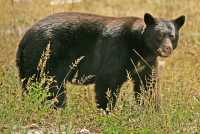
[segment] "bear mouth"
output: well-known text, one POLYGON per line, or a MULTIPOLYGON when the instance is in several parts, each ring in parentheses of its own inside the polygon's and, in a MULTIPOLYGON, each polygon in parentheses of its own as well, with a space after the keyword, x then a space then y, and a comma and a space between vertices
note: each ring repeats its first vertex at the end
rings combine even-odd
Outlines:
POLYGON ((172 53, 166 52, 162 49, 160 48, 159 47, 156 51, 156 55, 162 57, 166 58, 170 56, 171 54, 172 53))

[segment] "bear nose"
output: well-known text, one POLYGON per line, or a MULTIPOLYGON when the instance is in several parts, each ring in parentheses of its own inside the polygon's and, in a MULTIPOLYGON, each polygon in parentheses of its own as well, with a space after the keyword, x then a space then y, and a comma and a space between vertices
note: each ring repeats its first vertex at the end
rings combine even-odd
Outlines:
POLYGON ((165 45, 164 50, 167 54, 171 54, 172 52, 172 47, 168 46, 166 46, 165 45))

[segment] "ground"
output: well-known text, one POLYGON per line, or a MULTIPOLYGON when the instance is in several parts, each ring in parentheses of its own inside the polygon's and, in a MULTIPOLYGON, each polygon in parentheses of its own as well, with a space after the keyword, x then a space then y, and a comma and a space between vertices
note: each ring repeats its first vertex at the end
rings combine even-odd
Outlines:
MULTIPOLYGON (((189 1, 187 0, 178 1, 180 0, 156 0, 152 1, 144 0, 103 0, 99 1, 89 0, 84 0, 79 3, 60 5, 50 5, 48 0, 35 0, 31 2, 17 3, 10 0, 1 0, 0 3, 0 87, 0 133, 7 133, 16 132, 23 133, 34 128, 43 131, 62 131, 68 134, 83 133, 127 134, 142 134, 161 133, 165 134, 172 133, 196 134, 200 133, 200 72, 199 74, 200 66, 200 19, 199 0, 194 0, 189 1), (34 94, 22 100, 20 86, 17 71, 15 64, 15 54, 18 43, 24 32, 28 27, 38 20, 45 16, 60 11, 76 11, 94 13, 102 15, 117 16, 136 16, 143 17, 145 12, 151 13, 155 16, 159 16, 165 18, 175 18, 181 15, 186 15, 186 23, 181 30, 180 40, 179 45, 172 56, 166 60, 166 65, 162 71, 160 83, 162 100, 160 112, 155 112, 151 106, 143 107, 136 105, 131 88, 132 86, 130 81, 124 84, 115 110, 110 115, 106 115, 101 111, 97 110, 95 104, 93 86, 81 86, 67 85, 67 96, 68 100, 67 105, 64 109, 55 110, 39 106, 37 98, 38 96, 34 94)), ((32 89, 39 89, 40 85, 32 85, 32 89)))

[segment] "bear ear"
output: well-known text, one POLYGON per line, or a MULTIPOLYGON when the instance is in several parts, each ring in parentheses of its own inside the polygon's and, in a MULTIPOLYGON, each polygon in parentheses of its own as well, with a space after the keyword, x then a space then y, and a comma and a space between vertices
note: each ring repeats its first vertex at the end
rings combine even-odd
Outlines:
POLYGON ((183 15, 179 17, 174 20, 173 20, 175 25, 176 25, 179 30, 183 25, 185 22, 185 15, 184 17, 183 15))
POLYGON ((151 14, 147 13, 145 13, 144 17, 144 21, 147 26, 156 24, 156 20, 151 14))

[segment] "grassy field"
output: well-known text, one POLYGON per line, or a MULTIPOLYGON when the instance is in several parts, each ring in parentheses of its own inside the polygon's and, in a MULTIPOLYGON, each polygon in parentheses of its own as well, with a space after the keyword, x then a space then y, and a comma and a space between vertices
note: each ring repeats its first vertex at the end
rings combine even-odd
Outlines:
MULTIPOLYGON (((44 131, 46 133, 59 133, 64 132, 67 134, 71 134, 87 132, 94 134, 98 133, 109 134, 196 134, 200 134, 200 11, 199 9, 200 5, 199 0, 138 0, 84 0, 80 3, 51 6, 48 1, 42 0, 33 0, 32 3, 13 3, 12 0, 0 0, 0 91, 0 133, 4 134, 16 132, 25 133, 32 130, 44 131), (131 82, 126 82, 122 88, 116 108, 111 115, 106 115, 96 109, 93 86, 81 86, 67 85, 67 105, 64 109, 56 110, 50 109, 46 106, 39 106, 40 100, 37 99, 41 93, 40 91, 37 96, 31 95, 22 100, 20 85, 18 80, 18 76, 15 64, 15 54, 18 43, 27 27, 31 26, 35 22, 45 16, 59 11, 76 11, 93 13, 112 16, 137 16, 142 17, 146 11, 156 16, 168 18, 175 18, 181 15, 186 15, 186 23, 181 31, 179 46, 171 57, 166 60, 166 65, 161 75, 161 93, 162 101, 161 106, 162 108, 160 112, 156 112, 150 107, 146 108, 142 108, 136 105, 133 96, 131 82)), ((37 83, 34 88, 41 88, 37 83)))

